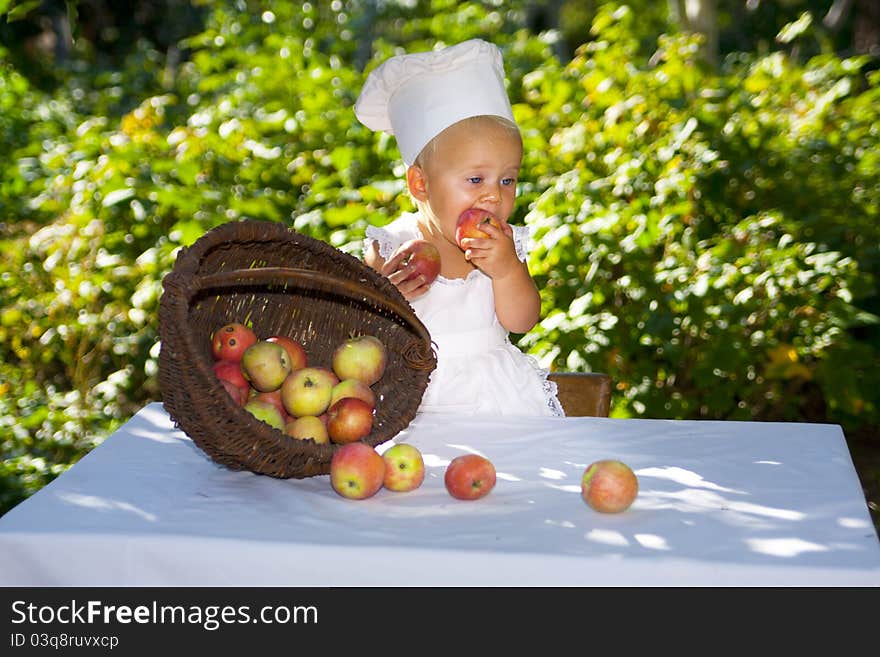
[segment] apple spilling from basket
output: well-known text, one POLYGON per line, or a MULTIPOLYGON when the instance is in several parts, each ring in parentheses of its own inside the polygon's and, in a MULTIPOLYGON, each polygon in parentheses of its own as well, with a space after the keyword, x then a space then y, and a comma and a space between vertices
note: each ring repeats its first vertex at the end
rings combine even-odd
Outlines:
MULTIPOLYGON (((418 448, 405 443, 394 444, 382 454, 360 440, 371 433, 377 400, 372 386, 382 378, 387 364, 387 354, 384 344, 376 336, 364 335, 351 337, 338 344, 332 353, 329 366, 309 365, 304 346, 290 337, 275 335, 261 341, 252 329, 240 323, 230 323, 216 329, 210 337, 215 373, 233 400, 258 419, 282 431, 292 438, 340 445, 331 458, 330 479, 333 489, 341 496, 352 499, 367 499, 383 488, 397 492, 411 491, 421 486, 425 475, 424 461, 418 448)), ((582 474, 581 497, 591 508, 604 513, 618 513, 630 507, 638 492, 638 481, 632 470, 620 460, 605 459, 590 464, 582 474)), ((491 460, 476 454, 455 457, 447 466, 444 477, 445 488, 455 499, 474 500, 487 496, 496 484, 496 470, 491 460)))
POLYGON ((312 440, 316 443, 350 443, 369 435, 372 430, 377 399, 372 386, 381 379, 387 365, 387 352, 381 340, 371 335, 354 336, 338 343, 327 364, 309 364, 304 346, 290 337, 277 335, 260 340, 252 329, 243 324, 234 322, 217 328, 211 336, 211 352, 214 359, 213 370, 235 403, 260 420, 296 439, 312 440))

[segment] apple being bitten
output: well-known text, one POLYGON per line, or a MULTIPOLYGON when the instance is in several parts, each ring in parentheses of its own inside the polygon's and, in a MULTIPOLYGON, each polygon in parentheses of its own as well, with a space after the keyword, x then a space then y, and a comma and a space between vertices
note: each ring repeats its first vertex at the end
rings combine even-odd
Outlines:
POLYGON ((423 275, 426 284, 431 284, 439 275, 441 268, 441 259, 439 251, 435 245, 425 239, 413 239, 406 242, 399 247, 398 251, 406 254, 401 263, 401 267, 409 265, 413 267, 414 271, 407 279, 408 280, 419 275, 423 275))
POLYGON ((332 370, 340 380, 352 378, 357 379, 370 386, 377 382, 384 373, 387 362, 387 353, 384 345, 377 337, 370 335, 361 335, 363 336, 352 337, 339 344, 332 353, 332 370))
POLYGON ((450 462, 445 471, 444 482, 448 492, 454 497, 461 500, 474 500, 484 497, 494 488, 496 481, 496 472, 493 464, 485 457, 475 454, 467 454, 456 457, 450 462))
POLYGON ((397 443, 382 453, 382 457, 385 462, 385 474, 383 484, 385 488, 397 492, 407 492, 418 488, 423 482, 425 475, 424 461, 421 453, 415 446, 404 443, 397 443))
POLYGON ((370 497, 379 491, 383 484, 385 468, 385 462, 373 447, 361 442, 354 442, 339 447, 332 456, 330 466, 330 479, 332 487, 339 495, 350 499, 361 500, 370 497))
POLYGON ((456 243, 462 248, 464 248, 461 243, 464 238, 482 238, 489 237, 487 233, 481 230, 480 226, 487 223, 492 225, 499 229, 503 228, 501 222, 491 213, 487 211, 474 208, 470 208, 462 213, 459 217, 456 224, 455 235, 456 243))
POLYGON ((618 460, 606 459, 597 461, 589 465, 583 473, 581 485, 582 497, 587 504, 595 510, 604 513, 619 513, 630 507, 638 493, 638 481, 636 476, 629 466, 618 460))

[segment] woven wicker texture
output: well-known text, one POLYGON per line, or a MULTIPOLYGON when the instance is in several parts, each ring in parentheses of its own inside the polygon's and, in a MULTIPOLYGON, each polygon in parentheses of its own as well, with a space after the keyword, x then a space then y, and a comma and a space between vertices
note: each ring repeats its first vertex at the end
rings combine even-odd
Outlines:
POLYGON ((211 335, 216 328, 233 321, 250 325, 260 339, 285 334, 304 345, 309 365, 331 367, 331 355, 337 344, 354 335, 374 335, 385 344, 389 357, 384 376, 372 386, 377 398, 373 429, 362 441, 375 447, 397 435, 414 417, 436 361, 428 332, 398 290, 385 278, 354 257, 275 222, 245 220, 227 223, 212 229, 178 255, 173 271, 164 278, 159 313, 159 378, 164 406, 172 419, 211 459, 230 468, 283 478, 300 478, 329 473, 329 463, 337 445, 294 439, 256 419, 234 403, 212 370, 211 335))

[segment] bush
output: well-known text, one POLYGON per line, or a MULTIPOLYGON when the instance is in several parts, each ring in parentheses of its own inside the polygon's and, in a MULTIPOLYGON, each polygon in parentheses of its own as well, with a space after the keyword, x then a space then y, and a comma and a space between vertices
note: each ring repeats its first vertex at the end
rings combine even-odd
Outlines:
POLYGON ((282 222, 354 254, 367 224, 383 224, 410 206, 393 142, 360 126, 351 110, 365 73, 405 38, 422 47, 441 35, 452 42, 482 34, 504 46, 514 108, 524 134, 526 153, 515 220, 532 226, 536 245, 530 265, 542 290, 544 320, 519 343, 554 369, 605 371, 616 381, 614 416, 805 420, 841 423, 847 431, 878 426, 878 206, 878 73, 867 74, 864 60, 821 56, 801 65, 777 54, 732 57, 718 74, 701 68, 694 39, 662 36, 650 61, 641 56, 645 43, 626 7, 597 13, 592 40, 565 64, 552 55, 552 40, 516 29, 516 14, 489 12, 479 3, 452 3, 436 17, 380 23, 372 59, 366 58, 351 24, 362 18, 321 3, 236 13, 217 3, 203 32, 183 44, 192 55, 171 80, 148 43, 135 49, 123 71, 94 77, 80 72, 52 94, 35 90, 9 66, 0 69, 0 137, 5 153, 0 190, 0 244, 6 258, 0 281, 0 421, 4 461, 0 475, 0 514, 51 480, 148 402, 157 400, 157 312, 162 280, 179 250, 219 223, 246 217, 282 222))

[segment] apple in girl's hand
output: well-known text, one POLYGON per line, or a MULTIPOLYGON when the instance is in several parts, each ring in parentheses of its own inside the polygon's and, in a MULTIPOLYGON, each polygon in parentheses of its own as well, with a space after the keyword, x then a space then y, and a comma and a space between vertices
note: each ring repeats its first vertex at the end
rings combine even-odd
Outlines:
POLYGON ((351 443, 369 435, 372 429, 373 417, 373 407, 366 402, 354 397, 344 397, 328 408, 327 415, 327 430, 331 440, 335 443, 351 443))
POLYGON ((280 345, 266 341, 258 341, 247 349, 241 359, 241 369, 245 377, 255 389, 262 392, 276 390, 280 387, 291 370, 290 359, 285 349, 280 345))
POLYGON ((424 462, 421 452, 411 444, 400 443, 392 446, 383 453, 382 457, 385 462, 385 474, 383 484, 385 488, 397 492, 407 492, 418 488, 423 482, 425 474, 424 462))
POLYGON ((307 367, 291 372, 281 385, 281 396, 283 404, 288 413, 295 417, 308 416, 317 416, 325 412, 329 406, 333 387, 337 378, 326 369, 314 367, 307 367))
POLYGON ((268 402, 252 399, 245 404, 244 409, 250 413, 257 419, 279 430, 283 430, 285 423, 282 415, 274 405, 268 402))
POLYGON ((425 239, 413 239, 406 242, 399 247, 398 251, 406 254, 401 263, 401 267, 410 265, 415 269, 407 280, 422 274, 425 280, 425 284, 431 284, 439 275, 441 267, 441 260, 439 251, 435 245, 425 239))
POLYGON ((489 237, 487 233, 480 229, 481 225, 488 223, 501 230, 501 221, 491 213, 487 211, 474 208, 470 208, 462 213, 459 217, 456 224, 455 237, 456 241, 461 248, 465 248, 461 244, 462 240, 466 238, 482 238, 489 237))
POLYGON ((587 504, 596 511, 607 513, 617 513, 626 510, 636 498, 638 491, 638 480, 633 471, 624 463, 618 460, 609 459, 597 461, 589 465, 583 473, 581 485, 582 497, 587 504))
POLYGON ((354 397, 362 400, 369 404, 371 408, 375 408, 375 394, 371 387, 357 379, 345 379, 336 384, 332 389, 330 404, 331 406, 337 401, 346 397, 354 397))
POLYGON ((377 382, 384 372, 387 362, 387 353, 384 345, 377 337, 370 335, 363 335, 356 337, 352 337, 339 344, 334 350, 332 356, 332 370, 340 380, 352 378, 357 379, 370 386, 377 382))
POLYGON ((307 356, 304 347, 298 342, 289 337, 280 335, 275 335, 266 339, 266 341, 278 344, 285 348, 290 358, 291 368, 292 371, 298 370, 307 366, 307 356))
POLYGON ((340 495, 347 498, 359 500, 367 498, 375 494, 383 485, 385 466, 385 462, 373 447, 361 442, 354 442, 342 446, 335 451, 331 459, 330 468, 330 478, 333 489, 340 495))
POLYGON ((319 444, 325 444, 330 442, 326 427, 324 423, 320 418, 313 416, 304 416, 290 420, 284 425, 284 432, 293 438, 303 440, 310 439, 319 444))
POLYGON ((256 334, 248 327, 240 323, 229 323, 217 329, 212 333, 211 340, 212 357, 216 360, 227 360, 240 361, 246 350, 258 341, 256 334))
POLYGON ((456 457, 448 465, 445 472, 444 482, 448 492, 455 498, 463 500, 474 500, 485 496, 491 491, 496 482, 496 472, 493 464, 485 457, 475 454, 468 454, 456 457))

